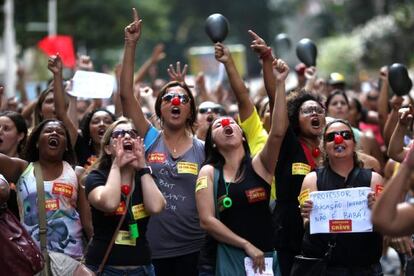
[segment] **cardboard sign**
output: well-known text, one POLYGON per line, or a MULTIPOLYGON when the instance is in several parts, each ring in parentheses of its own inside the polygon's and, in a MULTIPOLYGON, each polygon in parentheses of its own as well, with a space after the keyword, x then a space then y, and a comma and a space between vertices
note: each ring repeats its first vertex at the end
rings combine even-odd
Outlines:
POLYGON ((310 198, 313 202, 313 208, 310 214, 310 234, 321 233, 371 232, 373 228, 371 221, 371 211, 368 207, 368 195, 372 190, 368 187, 360 187, 362 188, 339 189, 338 190, 310 192, 310 198))
POLYGON ((84 71, 76 71, 76 72, 73 78, 73 86, 71 91, 68 91, 69 94, 76 97, 91 98, 101 98, 103 99, 110 98, 114 89, 115 85, 115 81, 114 77, 108 74, 94 72, 84 71))

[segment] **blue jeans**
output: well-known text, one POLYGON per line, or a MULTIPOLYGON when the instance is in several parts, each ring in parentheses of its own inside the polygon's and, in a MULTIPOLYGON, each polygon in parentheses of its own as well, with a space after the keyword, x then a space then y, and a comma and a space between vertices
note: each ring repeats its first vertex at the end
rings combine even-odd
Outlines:
MULTIPOLYGON (((121 269, 110 266, 105 266, 101 275, 104 276, 121 276, 119 275, 126 276, 155 276, 154 266, 151 264, 148 265, 144 265, 133 269, 121 269)), ((88 265, 86 266, 95 272, 97 272, 97 271, 99 267, 94 265, 88 265)))

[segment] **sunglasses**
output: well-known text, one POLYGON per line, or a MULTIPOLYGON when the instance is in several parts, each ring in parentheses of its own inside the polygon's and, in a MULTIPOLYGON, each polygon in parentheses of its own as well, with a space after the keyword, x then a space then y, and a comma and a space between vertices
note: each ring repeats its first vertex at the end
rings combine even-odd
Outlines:
POLYGON ((136 139, 138 136, 138 132, 134 129, 130 129, 128 130, 116 130, 112 132, 111 136, 112 138, 125 137, 126 133, 127 134, 133 139, 136 139))
POLYGON ((302 108, 300 111, 303 115, 308 116, 313 114, 314 113, 318 114, 319 115, 325 115, 325 109, 319 106, 307 106, 309 107, 302 108))
POLYGON ((188 103, 189 101, 190 100, 188 95, 184 94, 179 94, 171 92, 169 92, 162 96, 162 100, 165 102, 171 102, 173 98, 178 97, 181 103, 184 104, 188 103))
POLYGON ((306 116, 308 116, 314 113, 316 113, 318 115, 324 115, 326 110, 321 107, 317 106, 310 106, 301 109, 301 113, 305 115, 306 116))
POLYGON ((204 108, 201 108, 198 110, 200 114, 206 114, 204 113, 211 112, 216 114, 220 114, 222 113, 222 109, 218 107, 212 107, 214 108, 208 107, 204 108))
POLYGON ((326 142, 330 142, 334 141, 336 135, 340 135, 345 140, 351 140, 353 137, 353 135, 351 131, 347 130, 343 131, 332 132, 325 134, 325 140, 326 142))

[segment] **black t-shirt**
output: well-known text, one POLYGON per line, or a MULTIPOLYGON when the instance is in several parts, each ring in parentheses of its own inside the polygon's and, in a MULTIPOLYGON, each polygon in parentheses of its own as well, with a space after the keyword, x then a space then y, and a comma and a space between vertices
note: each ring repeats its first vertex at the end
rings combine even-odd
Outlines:
MULTIPOLYGON (((135 176, 135 189, 131 197, 129 210, 121 227, 122 234, 126 234, 129 229, 129 224, 132 220, 131 213, 137 220, 139 235, 135 242, 134 246, 130 245, 120 244, 117 241, 113 246, 110 254, 108 260, 105 265, 124 266, 131 266, 146 265, 151 262, 151 256, 149 247, 146 238, 146 231, 149 218, 144 211, 142 190, 140 178, 135 176)), ((111 214, 105 213, 91 206, 92 219, 94 230, 94 235, 93 240, 88 250, 86 257, 86 264, 100 265, 110 241, 122 215, 121 210, 121 205, 116 212, 111 214)), ((99 186, 105 185, 109 172, 110 171, 92 170, 86 179, 86 195, 88 196, 93 189, 99 186)), ((120 202, 125 202, 122 198, 120 202)))
POLYGON ((275 172, 276 192, 276 203, 273 215, 273 220, 275 228, 275 233, 274 237, 276 250, 285 249, 292 251, 299 254, 304 230, 299 208, 298 207, 299 203, 297 198, 300 192, 302 183, 305 175, 311 171, 311 168, 298 138, 294 132, 292 127, 289 126, 283 140, 275 172))
POLYGON ((220 221, 236 234, 245 239, 264 252, 270 252, 274 250, 274 246, 271 242, 273 234, 271 215, 269 208, 270 189, 270 185, 258 175, 254 170, 251 163, 251 158, 246 162, 246 166, 243 180, 237 183, 225 183, 223 177, 223 172, 221 169, 218 183, 217 198, 220 221), (229 208, 223 208, 221 203, 226 194, 226 185, 227 187, 228 195, 232 200, 232 206, 229 208))
MULTIPOLYGON (((349 266, 366 266, 378 263, 381 256, 382 248, 382 237, 378 232, 355 233, 321 234, 314 234, 310 235, 308 223, 305 235, 303 239, 303 252, 305 256, 312 257, 323 257, 327 251, 329 242, 335 238, 336 245, 332 251, 332 253, 330 265, 349 266)), ((345 178, 337 174, 328 167, 317 170, 317 183, 318 191, 325 191, 345 188, 345 178)), ((372 175, 372 171, 366 169, 360 168, 357 174, 348 180, 349 182, 347 187, 370 187, 372 175)))
POLYGON ((95 155, 93 148, 90 144, 90 141, 88 141, 80 134, 78 134, 74 149, 76 153, 77 157, 77 163, 79 166, 86 167, 90 166, 92 161, 91 156, 93 160, 95 155))

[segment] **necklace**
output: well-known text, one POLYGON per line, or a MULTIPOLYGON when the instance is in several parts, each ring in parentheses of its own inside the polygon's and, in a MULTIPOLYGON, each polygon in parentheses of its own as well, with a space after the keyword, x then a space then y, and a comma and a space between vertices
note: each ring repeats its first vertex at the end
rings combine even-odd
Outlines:
POLYGON ((226 182, 224 179, 224 175, 223 177, 223 181, 225 185, 226 192, 226 196, 224 198, 222 202, 224 208, 227 209, 231 207, 232 205, 232 199, 228 196, 229 192, 229 189, 231 182, 226 182))

